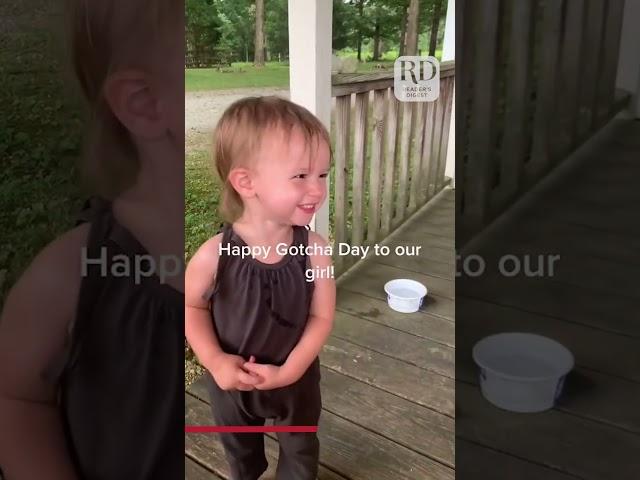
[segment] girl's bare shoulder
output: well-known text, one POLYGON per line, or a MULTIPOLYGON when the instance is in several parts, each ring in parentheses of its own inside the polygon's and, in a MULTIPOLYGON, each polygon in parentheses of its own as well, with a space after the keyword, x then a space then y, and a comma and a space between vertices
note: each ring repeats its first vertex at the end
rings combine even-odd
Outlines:
POLYGON ((0 366, 0 376, 10 380, 4 384, 11 394, 30 398, 46 400, 52 393, 51 386, 42 381, 41 374, 59 354, 64 347, 68 329, 74 318, 81 282, 81 260, 82 248, 86 246, 90 227, 87 223, 62 234, 39 252, 9 292, 0 318, 0 355, 3 359, 0 364, 6 366, 8 370, 0 366))
POLYGON ((222 239, 222 233, 219 233, 200 246, 187 265, 185 276, 185 301, 187 306, 202 307, 208 303, 208 296, 212 290, 215 283, 215 275, 217 270, 219 255, 219 249, 222 239))

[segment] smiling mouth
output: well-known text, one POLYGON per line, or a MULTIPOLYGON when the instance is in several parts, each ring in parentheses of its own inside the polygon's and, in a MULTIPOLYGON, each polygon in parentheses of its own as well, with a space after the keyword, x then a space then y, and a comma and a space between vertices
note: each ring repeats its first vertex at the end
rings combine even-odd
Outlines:
POLYGON ((304 204, 302 205, 298 205, 298 207, 306 213, 314 213, 316 208, 316 204, 304 204))

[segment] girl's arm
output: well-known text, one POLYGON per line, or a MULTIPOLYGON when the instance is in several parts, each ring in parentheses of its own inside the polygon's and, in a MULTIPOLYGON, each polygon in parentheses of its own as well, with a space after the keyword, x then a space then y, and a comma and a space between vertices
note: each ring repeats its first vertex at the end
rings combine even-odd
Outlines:
POLYGON ((222 238, 222 234, 218 234, 200 247, 187 266, 185 274, 185 337, 202 365, 210 371, 217 364, 220 357, 223 352, 220 346, 213 327, 209 306, 209 301, 214 284, 214 277, 217 270, 219 246, 222 238))
MULTIPOLYGON (((301 339, 289 355, 285 363, 281 368, 283 378, 290 383, 297 381, 306 371, 321 351, 332 330, 335 312, 336 296, 336 286, 334 278, 317 278, 312 299, 309 318, 301 339)), ((333 263, 330 255, 310 255, 311 268, 327 269, 333 263)), ((314 249, 314 251, 323 251, 328 244, 321 236, 310 230, 309 235, 309 245, 317 244, 323 249, 314 249)))
POLYGON ((67 233, 52 243, 39 254, 9 293, 0 320, 0 467, 7 479, 46 478, 60 480, 73 480, 77 478, 70 459, 57 402, 57 379, 47 378, 46 374, 61 356, 68 327, 74 317, 80 285, 80 253, 88 235, 88 225, 84 225, 67 233))

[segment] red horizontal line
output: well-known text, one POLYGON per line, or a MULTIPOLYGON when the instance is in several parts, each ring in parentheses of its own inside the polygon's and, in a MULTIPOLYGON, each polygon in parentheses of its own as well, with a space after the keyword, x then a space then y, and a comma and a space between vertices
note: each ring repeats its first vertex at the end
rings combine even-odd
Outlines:
POLYGON ((307 433, 314 433, 318 431, 318 426, 277 426, 273 425, 267 426, 208 426, 185 425, 185 433, 257 433, 280 432, 296 433, 300 432, 307 433))

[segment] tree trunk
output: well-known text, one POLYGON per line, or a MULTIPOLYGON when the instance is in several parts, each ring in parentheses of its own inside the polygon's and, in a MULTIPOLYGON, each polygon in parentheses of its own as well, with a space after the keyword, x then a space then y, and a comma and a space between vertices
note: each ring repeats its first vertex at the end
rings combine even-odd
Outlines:
POLYGON ((362 33, 361 31, 363 19, 363 6, 364 0, 359 0, 358 7, 359 15, 360 19, 358 27, 357 50, 357 57, 358 61, 362 61, 361 57, 362 43, 362 33))
POLYGON ((429 55, 434 57, 437 46, 438 32, 442 11, 442 0, 436 0, 434 10, 432 21, 429 48, 429 55))
POLYGON ((374 35, 373 59, 373 61, 378 61, 380 57, 380 24, 379 19, 376 19, 376 21, 374 35))
POLYGON ((264 67, 264 0, 255 0, 255 5, 256 9, 255 13, 256 17, 255 30, 254 66, 259 67, 264 67))
POLYGON ((419 4, 419 0, 411 0, 409 5, 408 14, 406 45, 405 55, 417 55, 418 37, 418 22, 419 4))
POLYGON ((407 5, 405 2, 404 6, 401 24, 401 30, 399 46, 399 56, 403 56, 405 54, 406 46, 406 38, 407 16, 407 5))

